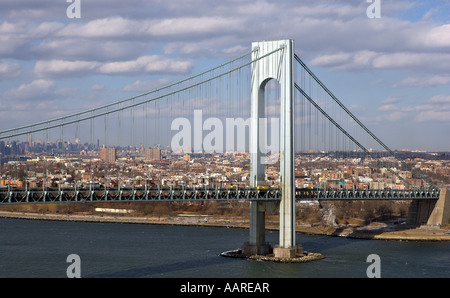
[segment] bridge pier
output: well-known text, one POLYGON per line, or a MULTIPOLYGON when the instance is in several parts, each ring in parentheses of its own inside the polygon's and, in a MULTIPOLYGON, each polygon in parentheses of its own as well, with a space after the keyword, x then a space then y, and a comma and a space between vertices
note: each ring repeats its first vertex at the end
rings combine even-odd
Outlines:
POLYGON ((272 246, 266 241, 265 232, 266 234, 265 223, 265 212, 272 212, 278 210, 278 202, 273 202, 251 201, 250 206, 249 242, 244 243, 242 249, 242 253, 246 255, 264 255, 271 254, 273 250, 272 246))
POLYGON ((410 225, 417 226, 423 225, 432 226, 441 226, 450 223, 450 190, 445 188, 441 189, 438 201, 425 199, 423 200, 415 200, 410 204, 408 215, 408 219, 407 223, 410 225))

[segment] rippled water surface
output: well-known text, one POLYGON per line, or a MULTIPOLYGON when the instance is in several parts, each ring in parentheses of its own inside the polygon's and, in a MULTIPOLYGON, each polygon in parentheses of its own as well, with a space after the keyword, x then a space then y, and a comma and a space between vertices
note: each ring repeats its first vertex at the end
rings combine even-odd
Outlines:
MULTIPOLYGON (((381 277, 450 277, 450 242, 423 242, 364 240, 297 234, 297 242, 301 244, 305 250, 321 253, 327 258, 313 262, 298 264, 286 264, 227 258, 218 256, 222 252, 240 247, 248 239, 248 230, 244 229, 133 224, 95 223, 10 219, 0 218, 0 277, 66 277, 66 270, 71 263, 66 263, 67 255, 78 254, 81 261, 81 277, 268 277, 366 277, 366 270, 371 263, 366 262, 368 254, 378 254, 381 261, 381 277)), ((273 244, 278 243, 278 233, 267 231, 267 240, 273 244)))

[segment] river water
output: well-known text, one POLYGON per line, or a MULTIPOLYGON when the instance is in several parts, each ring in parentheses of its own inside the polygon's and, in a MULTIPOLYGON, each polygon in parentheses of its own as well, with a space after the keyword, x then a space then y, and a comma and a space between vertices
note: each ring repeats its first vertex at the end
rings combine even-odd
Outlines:
MULTIPOLYGON (((367 278, 366 269, 373 263, 367 262, 367 257, 372 254, 377 254, 380 258, 380 273, 382 278, 402 277, 406 278, 427 277, 450 278, 450 242, 427 242, 366 240, 297 234, 297 243, 302 244, 304 250, 323 254, 327 258, 307 263, 277 263, 220 257, 221 252, 238 248, 248 239, 248 229, 135 224, 74 222, 29 220, 0 218, 0 277, 40 278, 53 277, 67 278, 66 270, 72 263, 67 261, 67 257, 72 254, 78 254, 80 262, 81 277, 108 277, 225 278, 245 278, 350 277, 367 278)), ((278 232, 267 232, 266 239, 273 244, 278 243, 278 232)))

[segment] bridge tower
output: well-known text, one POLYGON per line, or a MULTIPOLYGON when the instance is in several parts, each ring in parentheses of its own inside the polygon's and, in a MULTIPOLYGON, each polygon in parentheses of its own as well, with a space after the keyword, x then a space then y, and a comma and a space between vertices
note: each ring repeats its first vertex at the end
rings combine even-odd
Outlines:
POLYGON ((252 201, 250 207, 250 240, 243 248, 244 253, 256 254, 267 254, 271 249, 270 245, 265 241, 265 212, 278 209, 280 214, 279 237, 279 245, 273 249, 276 257, 291 257, 295 255, 296 248, 295 237, 295 187, 294 156, 294 41, 289 39, 287 40, 252 42, 253 55, 252 60, 256 61, 252 64, 251 99, 251 125, 250 138, 251 166, 251 187, 265 186, 265 157, 261 151, 260 144, 265 144, 265 133, 261 121, 265 116, 265 86, 269 80, 276 79, 280 85, 280 99, 281 103, 280 116, 280 180, 282 195, 281 203, 252 201), (272 52, 275 52, 259 60, 255 60, 272 52))

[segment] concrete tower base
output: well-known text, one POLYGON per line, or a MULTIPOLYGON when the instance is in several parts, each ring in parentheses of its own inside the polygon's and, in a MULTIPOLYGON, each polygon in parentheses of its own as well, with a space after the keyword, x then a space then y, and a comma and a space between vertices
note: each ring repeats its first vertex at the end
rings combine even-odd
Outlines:
POLYGON ((242 249, 242 254, 247 256, 264 255, 268 255, 273 253, 273 249, 271 245, 268 243, 256 245, 251 244, 247 242, 242 246, 241 251, 242 249))
POLYGON ((434 226, 441 226, 450 223, 450 193, 449 189, 443 188, 440 193, 440 196, 433 209, 427 222, 427 225, 434 226))
POLYGON ((297 246, 287 247, 289 248, 276 247, 273 249, 274 255, 275 258, 284 259, 289 259, 301 256, 303 256, 303 249, 301 245, 295 245, 297 246))
POLYGON ((423 225, 432 226, 441 226, 450 223, 450 191, 445 188, 441 190, 439 198, 437 201, 431 200, 416 200, 412 202, 409 208, 408 215, 408 224, 415 226, 423 225))

